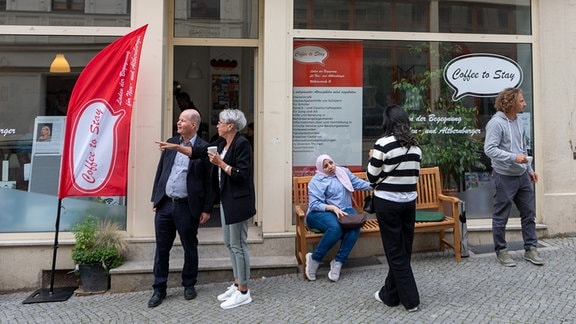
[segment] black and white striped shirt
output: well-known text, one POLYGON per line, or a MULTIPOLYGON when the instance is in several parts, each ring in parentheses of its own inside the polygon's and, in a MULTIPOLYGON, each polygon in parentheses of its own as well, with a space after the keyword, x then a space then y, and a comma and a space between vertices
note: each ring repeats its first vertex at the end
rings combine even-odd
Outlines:
POLYGON ((375 189, 375 195, 381 198, 397 201, 410 201, 416 198, 417 185, 419 176, 420 164, 422 152, 418 146, 412 146, 408 149, 402 147, 398 141, 392 136, 387 136, 377 140, 374 146, 373 153, 367 168, 367 178, 372 185, 380 182, 375 189))

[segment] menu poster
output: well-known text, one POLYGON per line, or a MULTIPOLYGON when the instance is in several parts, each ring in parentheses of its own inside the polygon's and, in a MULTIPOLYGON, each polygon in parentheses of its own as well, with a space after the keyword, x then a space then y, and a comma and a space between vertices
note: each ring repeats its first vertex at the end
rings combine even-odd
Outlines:
POLYGON ((293 164, 295 172, 315 169, 315 159, 322 154, 329 154, 337 164, 352 167, 362 165, 362 86, 363 52, 362 41, 295 41, 293 56, 293 164))
POLYGON ((34 127, 31 162, 27 168, 25 165, 24 175, 24 179, 29 180, 28 191, 52 195, 57 195, 59 182, 61 159, 63 149, 65 122, 66 116, 39 116, 35 118, 34 127))

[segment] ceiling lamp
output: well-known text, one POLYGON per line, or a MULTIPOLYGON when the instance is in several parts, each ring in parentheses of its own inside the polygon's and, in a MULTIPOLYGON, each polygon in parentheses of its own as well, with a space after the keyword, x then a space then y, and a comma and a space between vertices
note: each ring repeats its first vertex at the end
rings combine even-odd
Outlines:
POLYGON ((64 55, 65 54, 58 53, 54 59, 50 66, 50 72, 53 73, 66 73, 71 71, 70 66, 64 55))
POLYGON ((196 62, 192 62, 189 67, 187 71, 186 77, 189 79, 202 79, 202 72, 198 66, 196 62))

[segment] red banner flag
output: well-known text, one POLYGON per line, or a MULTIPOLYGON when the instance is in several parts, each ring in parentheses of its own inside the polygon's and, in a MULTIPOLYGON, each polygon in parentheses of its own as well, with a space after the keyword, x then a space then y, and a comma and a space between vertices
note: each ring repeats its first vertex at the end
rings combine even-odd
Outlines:
POLYGON ((118 39, 99 52, 86 66, 79 76, 71 95, 67 114, 58 198, 62 199, 68 196, 126 196, 131 111, 134 100, 142 45, 147 25, 146 25, 118 39))

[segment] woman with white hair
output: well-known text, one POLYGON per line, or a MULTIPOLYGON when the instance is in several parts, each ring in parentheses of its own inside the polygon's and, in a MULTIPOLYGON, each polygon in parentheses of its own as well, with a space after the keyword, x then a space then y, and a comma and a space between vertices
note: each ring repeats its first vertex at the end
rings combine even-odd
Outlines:
POLYGON ((253 161, 251 144, 240 132, 246 125, 247 121, 242 111, 235 109, 226 109, 220 112, 217 126, 218 134, 221 139, 216 152, 208 152, 209 160, 213 164, 212 173, 213 188, 220 198, 220 206, 224 243, 229 250, 234 276, 234 283, 222 294, 217 299, 223 302, 220 306, 224 309, 228 309, 247 304, 252 301, 248 285, 250 277, 250 264, 248 246, 248 227, 250 219, 255 215, 255 192, 253 178, 253 161))

